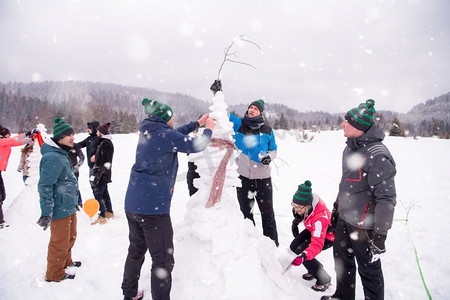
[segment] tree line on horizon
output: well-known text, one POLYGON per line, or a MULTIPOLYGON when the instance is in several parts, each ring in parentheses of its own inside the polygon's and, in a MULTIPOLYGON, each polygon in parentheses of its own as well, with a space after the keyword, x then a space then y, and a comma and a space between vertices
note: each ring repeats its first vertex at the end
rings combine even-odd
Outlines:
MULTIPOLYGON (((75 132, 84 132, 88 121, 97 120, 101 123, 112 122, 111 133, 128 133, 137 132, 140 122, 145 116, 140 101, 144 98, 153 98, 170 105, 175 112, 175 125, 179 126, 194 120, 206 112, 210 104, 187 95, 166 93, 147 88, 129 87, 106 83, 82 82, 59 82, 48 81, 36 83, 0 83, 0 125, 7 127, 13 132, 22 132, 32 129, 39 123, 44 124, 48 129, 53 128, 53 118, 58 117, 63 118, 74 128, 75 132)), ((390 111, 380 111, 375 114, 376 122, 392 136, 421 136, 425 137, 436 136, 443 138, 450 138, 450 92, 414 107, 406 114, 400 114, 390 111)), ((285 105, 274 103, 267 103, 264 115, 267 124, 274 129, 310 131, 339 130, 345 114, 332 114, 320 111, 300 112, 285 105)), ((229 110, 241 117, 249 105, 244 104, 230 105, 229 110)))

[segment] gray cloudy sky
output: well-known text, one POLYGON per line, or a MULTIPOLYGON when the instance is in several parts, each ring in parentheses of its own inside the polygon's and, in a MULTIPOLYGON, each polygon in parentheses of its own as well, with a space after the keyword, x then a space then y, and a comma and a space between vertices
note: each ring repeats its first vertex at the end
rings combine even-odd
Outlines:
POLYGON ((226 63, 221 76, 226 100, 229 104, 248 103, 261 97, 267 102, 283 103, 303 111, 320 110, 331 112, 344 112, 370 97, 376 99, 376 108, 406 112, 414 105, 450 91, 450 0, 404 0, 400 1, 340 0, 271 1, 267 0, 201 0, 179 1, 144 0, 0 0, 0 81, 88 80, 154 88, 163 91, 187 94, 207 101, 211 99, 210 85, 216 77, 224 56, 224 50, 238 35, 246 35, 262 49, 248 43, 231 48, 238 56, 233 58, 252 65, 257 69, 241 64, 226 63))

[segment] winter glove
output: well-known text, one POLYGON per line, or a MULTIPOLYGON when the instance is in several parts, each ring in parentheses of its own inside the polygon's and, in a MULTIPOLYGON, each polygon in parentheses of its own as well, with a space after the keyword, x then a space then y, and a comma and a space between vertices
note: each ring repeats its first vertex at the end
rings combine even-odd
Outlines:
POLYGON ((303 216, 300 215, 296 213, 294 209, 292 209, 293 214, 294 216, 294 220, 292 222, 292 231, 294 238, 299 234, 299 231, 298 226, 303 220, 303 216))
POLYGON ((339 215, 338 208, 338 203, 336 200, 333 205, 333 209, 331 214, 331 218, 330 220, 331 224, 328 229, 327 231, 329 232, 333 232, 335 229, 339 215))
POLYGON ((261 158, 261 164, 265 165, 269 165, 271 161, 271 157, 268 155, 267 155, 261 158))
POLYGON ((376 261, 382 257, 385 253, 386 252, 385 245, 386 235, 379 234, 374 232, 372 235, 372 239, 369 242, 369 253, 370 263, 372 263, 376 261))
POLYGON ((303 252, 297 256, 292 262, 291 264, 294 266, 299 266, 303 263, 306 258, 306 254, 303 252))
POLYGON ((26 137, 31 138, 32 136, 32 131, 27 131, 25 134, 26 137))
POLYGON ((73 171, 74 173, 78 173, 79 171, 79 169, 81 165, 78 163, 74 166, 73 167, 73 171))
POLYGON ((37 222, 38 225, 44 228, 42 229, 45 230, 50 226, 50 225, 52 217, 50 216, 41 216, 37 222))
POLYGON ((213 92, 214 96, 216 92, 221 91, 222 91, 222 87, 221 82, 220 80, 215 80, 213 84, 211 85, 210 90, 213 92))

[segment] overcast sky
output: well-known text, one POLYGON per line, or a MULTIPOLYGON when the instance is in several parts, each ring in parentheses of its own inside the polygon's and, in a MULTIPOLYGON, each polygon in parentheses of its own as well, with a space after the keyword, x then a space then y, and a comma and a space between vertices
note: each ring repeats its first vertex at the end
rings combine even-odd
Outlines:
POLYGON ((400 1, 340 0, 275 1, 265 0, 200 0, 178 1, 146 0, 0 0, 0 81, 88 80, 154 88, 162 91, 183 93, 208 101, 212 98, 209 88, 217 75, 224 56, 224 50, 238 36, 245 35, 262 49, 250 43, 237 44, 231 48, 238 55, 230 58, 253 65, 256 69, 243 64, 225 63, 221 75, 226 103, 246 103, 262 97, 267 102, 283 103, 301 111, 320 110, 331 112, 344 112, 368 98, 376 99, 376 109, 406 112, 415 105, 450 91, 450 0, 404 0, 400 1))

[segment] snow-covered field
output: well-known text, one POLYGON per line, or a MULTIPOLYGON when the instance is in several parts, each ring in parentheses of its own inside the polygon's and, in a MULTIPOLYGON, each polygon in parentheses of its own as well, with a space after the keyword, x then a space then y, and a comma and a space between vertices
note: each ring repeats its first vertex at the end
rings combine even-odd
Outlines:
MULTIPOLYGON (((219 230, 211 231, 217 237, 208 242, 188 236, 200 227, 191 220, 193 205, 189 199, 186 182, 187 160, 184 154, 179 155, 180 168, 172 204, 172 219, 175 231, 175 267, 173 273, 172 299, 179 300, 200 299, 204 300, 217 299, 319 299, 322 294, 309 289, 312 284, 301 279, 305 267, 293 268, 283 276, 276 258, 278 253, 290 245, 291 239, 291 199, 298 185, 308 178, 313 183, 312 188, 331 208, 336 196, 341 172, 341 156, 345 140, 342 131, 313 133, 314 139, 309 143, 299 143, 291 132, 277 131, 278 157, 272 164, 272 175, 274 186, 274 202, 280 245, 278 250, 268 238, 263 237, 259 216, 256 216, 257 227, 250 226, 248 221, 225 216, 219 230), (231 234, 242 229, 249 235, 238 244, 231 234), (205 286, 214 285, 219 293, 211 296, 205 286), (220 260, 231 252, 237 257, 235 261, 220 260), (222 247, 231 250, 224 253, 222 247)), ((8 194, 3 208, 10 227, 0 230, 0 299, 122 299, 121 281, 128 244, 128 231, 123 204, 130 169, 134 159, 137 134, 113 135, 115 150, 113 165, 113 182, 109 186, 116 218, 105 225, 92 226, 85 212, 78 212, 78 237, 73 250, 73 258, 84 262, 81 268, 68 271, 76 273, 76 278, 59 283, 46 283, 44 279, 49 231, 44 231, 36 223, 40 213, 35 177, 26 188, 17 169, 20 148, 13 148, 7 171, 2 173, 8 194)), ((450 277, 450 235, 446 221, 450 205, 450 178, 448 174, 450 141, 431 138, 401 138, 387 137, 385 142, 396 160, 398 173, 396 179, 398 197, 393 228, 388 232, 387 253, 382 260, 385 278, 386 299, 428 299, 426 285, 433 299, 449 299, 450 287, 447 282, 450 277), (404 222, 409 209, 408 222, 404 222)), ((88 168, 85 163, 80 170, 80 185, 83 201, 93 197, 88 181, 88 168)), ((333 286, 324 294, 331 294, 334 290, 335 275, 331 248, 318 257, 333 278, 333 286)), ((144 299, 150 299, 149 269, 151 260, 147 255, 140 283, 146 294, 144 299)), ((197 215, 219 214, 224 202, 211 208, 195 209, 197 215)), ((357 299, 363 299, 362 286, 357 282, 357 299)), ((237 199, 221 199, 237 209, 237 199)), ((78 134, 75 141, 80 141, 86 134, 78 134)), ((34 162, 38 165, 39 157, 35 155, 34 162)))

